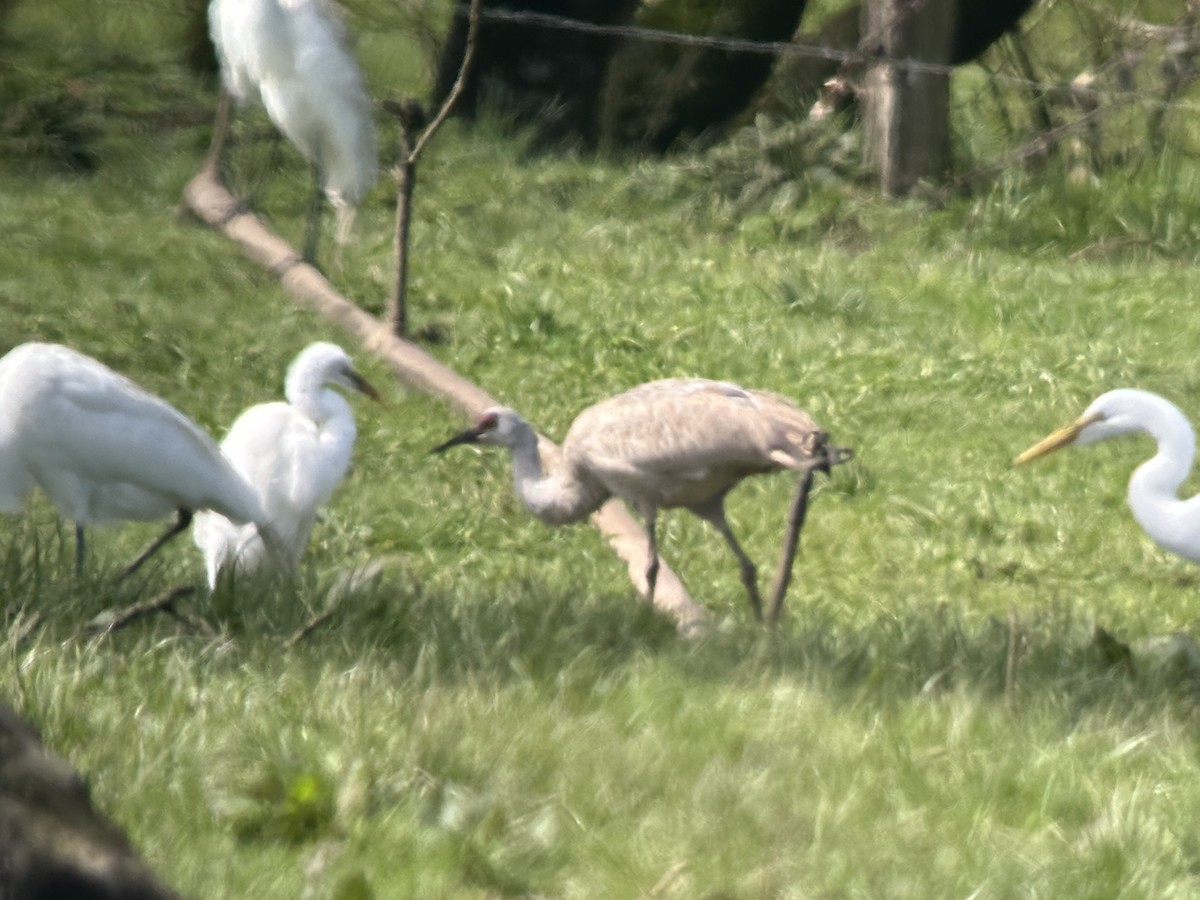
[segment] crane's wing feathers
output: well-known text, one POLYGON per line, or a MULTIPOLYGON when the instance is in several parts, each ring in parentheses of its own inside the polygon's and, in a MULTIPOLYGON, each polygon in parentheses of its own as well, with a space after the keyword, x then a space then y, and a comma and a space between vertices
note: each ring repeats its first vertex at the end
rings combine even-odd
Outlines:
POLYGON ((825 434, 804 411, 782 396, 766 392, 746 390, 734 384, 698 379, 672 379, 645 384, 588 408, 576 420, 563 443, 568 463, 590 470, 616 493, 628 496, 633 490, 656 497, 660 505, 694 505, 726 490, 746 475, 783 468, 798 468, 824 447, 825 434))

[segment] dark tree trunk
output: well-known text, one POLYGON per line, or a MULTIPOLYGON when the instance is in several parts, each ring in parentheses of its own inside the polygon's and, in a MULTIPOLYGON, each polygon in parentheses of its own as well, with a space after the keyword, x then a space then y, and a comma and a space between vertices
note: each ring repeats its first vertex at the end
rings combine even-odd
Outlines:
MULTIPOLYGON (((479 27, 474 62, 457 107, 459 115, 474 116, 481 102, 493 102, 520 123, 534 123, 542 144, 573 143, 591 147, 596 141, 597 113, 602 82, 617 41, 613 37, 549 25, 487 18, 488 11, 549 15, 601 25, 628 25, 641 0, 488 0, 479 27)), ((449 94, 463 56, 467 30, 466 17, 457 16, 441 53, 433 97, 436 106, 449 94)))
MULTIPOLYGON (((807 111, 821 92, 826 81, 838 73, 845 66, 842 61, 822 56, 796 53, 787 55, 781 59, 759 99, 758 106, 765 111, 788 117, 807 111)), ((847 53, 854 53, 860 41, 862 10, 857 2, 843 8, 826 20, 818 32, 800 32, 795 38, 796 43, 807 46, 817 46, 847 53)))
MULTIPOLYGON (((678 139, 715 134, 740 112, 767 79, 776 60, 774 54, 735 51, 630 38, 613 59, 605 89, 602 138, 610 148, 666 152, 678 139)), ((694 0, 663 0, 645 9, 638 25, 701 36, 738 38, 763 42, 788 41, 793 37, 808 0, 723 0, 715 5, 694 0)))
POLYGON ((207 10, 209 0, 183 0, 183 32, 182 36, 184 64, 196 74, 215 79, 219 69, 215 48, 209 34, 207 10))
POLYGON ((1021 18, 1033 5, 1035 0, 964 0, 959 0, 949 63, 956 65, 967 63, 977 58, 1006 33, 1015 27, 1021 18))
POLYGON ((39 900, 178 900, 178 895, 159 884, 147 867, 139 860, 123 833, 94 809, 85 784, 66 762, 44 749, 36 732, 10 709, 0 703, 0 898, 39 900))
MULTIPOLYGON (((1020 20, 1033 5, 1034 0, 958 0, 949 62, 953 65, 965 64, 977 58, 1006 33, 1016 28, 1020 20)), ((761 99, 761 107, 781 115, 793 115, 808 109, 821 93, 825 82, 847 67, 841 60, 794 53, 781 61, 761 99)), ((819 31, 797 34, 797 44, 812 45, 852 53, 859 45, 862 35, 863 3, 853 2, 828 18, 819 31)), ((858 73, 862 71, 862 62, 848 67, 858 73)))
MULTIPOLYGON (((772 55, 591 34, 553 25, 486 19, 480 25, 476 62, 457 111, 472 117, 482 101, 492 102, 520 123, 534 124, 541 144, 573 143, 591 147, 599 140, 615 150, 663 152, 681 139, 716 135, 746 109, 769 77, 777 59, 772 55)), ((759 41, 788 41, 794 36, 807 0, 659 0, 641 8, 638 25, 704 36, 744 38, 759 41)), ((958 0, 948 60, 955 65, 973 60, 1020 20, 1034 0, 958 0)), ((630 24, 641 0, 490 0, 484 11, 544 14, 604 25, 630 24)), ((816 98, 824 82, 844 66, 841 61, 794 55, 781 62, 776 107, 785 104, 794 112, 799 98, 816 98)), ((798 36, 799 42, 853 51, 861 40, 862 3, 853 3, 831 16, 819 33, 798 36)), ((433 99, 443 99, 455 79, 466 33, 466 19, 456 18, 443 49, 433 99)))

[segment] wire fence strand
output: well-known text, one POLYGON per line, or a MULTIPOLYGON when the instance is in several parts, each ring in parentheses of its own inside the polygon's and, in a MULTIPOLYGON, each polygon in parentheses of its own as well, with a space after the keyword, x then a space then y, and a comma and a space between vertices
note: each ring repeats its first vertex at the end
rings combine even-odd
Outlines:
MULTIPOLYGON (((733 53, 748 53, 783 57, 790 56, 827 60, 847 66, 886 65, 909 72, 949 76, 962 67, 912 58, 892 58, 878 52, 860 48, 846 49, 792 41, 763 41, 745 38, 696 34, 629 24, 604 24, 543 12, 484 7, 479 14, 482 21, 519 25, 733 53)), ((1195 112, 1200 110, 1200 100, 1189 100, 1177 97, 1167 98, 1131 88, 1112 88, 1091 84, 1070 84, 1063 81, 1045 82, 1005 72, 988 71, 988 77, 1000 83, 1045 94, 1069 90, 1076 96, 1107 104, 1137 104, 1149 107, 1169 107, 1195 112)), ((1169 26, 1147 26, 1136 29, 1142 41, 1166 44, 1182 30, 1169 26)), ((465 17, 469 11, 469 4, 456 4, 453 15, 465 17)))

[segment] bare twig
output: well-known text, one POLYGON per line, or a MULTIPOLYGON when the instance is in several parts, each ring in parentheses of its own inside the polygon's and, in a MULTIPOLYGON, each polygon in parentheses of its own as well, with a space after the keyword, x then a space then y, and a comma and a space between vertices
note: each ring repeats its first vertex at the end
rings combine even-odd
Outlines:
POLYGON ((313 616, 300 628, 284 641, 283 648, 290 650, 302 641, 306 639, 318 629, 332 619, 334 613, 334 609, 328 609, 313 616))
MULTIPOLYGON (((364 311, 338 292, 318 270, 302 261, 294 248, 267 227, 263 221, 249 211, 241 209, 214 169, 201 169, 185 187, 184 202, 200 219, 228 236, 248 258, 279 278, 284 288, 298 305, 317 311, 338 324, 365 347, 386 362, 399 379, 412 388, 445 400, 469 420, 498 402, 485 391, 446 367, 418 346, 395 335, 387 325, 364 311)), ((626 565, 630 577, 639 592, 645 593, 647 535, 620 501, 610 499, 591 519, 626 565)), ((659 571, 654 600, 655 608, 675 621, 681 633, 691 636, 703 633, 707 614, 689 595, 674 572, 664 563, 659 571)))
POLYGON ((806 515, 809 494, 813 483, 813 469, 807 469, 799 480, 789 513, 782 551, 765 618, 766 624, 775 624, 780 617, 786 592, 789 585, 800 533, 802 529, 806 515))
POLYGON ((84 629, 86 633, 103 636, 125 628, 138 619, 157 613, 167 613, 190 627, 197 627, 197 620, 193 617, 180 612, 175 606, 176 601, 195 592, 195 586, 176 586, 146 601, 137 602, 87 624, 84 629))
POLYGON ((1129 102, 1120 100, 1107 107, 1100 107, 1083 113, 1078 119, 1057 126, 1050 131, 1040 134, 1019 148, 993 164, 981 167, 954 180, 960 185, 969 185, 977 181, 989 180, 1008 169, 1035 157, 1046 155, 1056 144, 1071 134, 1091 127, 1091 123, 1101 115, 1129 102))
POLYGON ((464 54, 455 83, 432 119, 425 125, 425 117, 418 104, 411 100, 396 104, 385 104, 385 108, 397 115, 401 136, 401 158, 393 169, 397 190, 394 247, 397 269, 389 316, 394 334, 403 338, 407 333, 408 250, 410 242, 412 197, 416 181, 416 165, 430 140, 446 120, 465 88, 468 71, 474 56, 480 11, 481 0, 472 0, 469 12, 468 29, 464 54), (419 135, 413 136, 424 125, 419 135))
POLYGON ((468 26, 463 59, 455 82, 434 118, 424 130, 410 154, 415 161, 420 156, 428 142, 446 120, 465 88, 467 76, 475 53, 480 10, 482 0, 471 0, 468 16, 468 26))
POLYGON ((765 622, 770 625, 777 623, 782 613, 783 604, 790 581, 800 533, 803 527, 815 471, 819 470, 828 473, 833 467, 852 460, 855 453, 848 448, 829 447, 822 458, 813 460, 800 479, 789 511, 781 555, 766 613, 765 622))

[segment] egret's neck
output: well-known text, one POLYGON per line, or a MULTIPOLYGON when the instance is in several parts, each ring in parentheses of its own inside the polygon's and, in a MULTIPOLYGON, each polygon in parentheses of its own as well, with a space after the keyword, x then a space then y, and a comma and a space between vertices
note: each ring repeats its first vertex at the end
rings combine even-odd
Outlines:
POLYGON ((1200 561, 1200 548, 1196 548, 1196 537, 1200 535, 1200 496, 1180 501, 1177 491, 1190 472, 1195 454, 1195 438, 1192 429, 1181 413, 1164 417, 1147 430, 1158 443, 1158 453, 1136 469, 1129 483, 1128 499, 1136 519, 1151 538, 1168 550, 1182 556, 1200 561))
POLYGON ((510 447, 513 460, 513 475, 515 491, 528 510, 539 519, 549 524, 566 524, 580 520, 598 508, 607 497, 607 492, 598 486, 587 484, 560 468, 548 475, 544 472, 538 448, 538 437, 531 427, 525 426, 519 431, 510 447))
POLYGON ((344 427, 347 423, 353 429, 353 414, 348 402, 337 392, 326 386, 316 373, 302 372, 290 374, 285 387, 285 394, 290 404, 307 417, 313 420, 321 429, 344 427))

